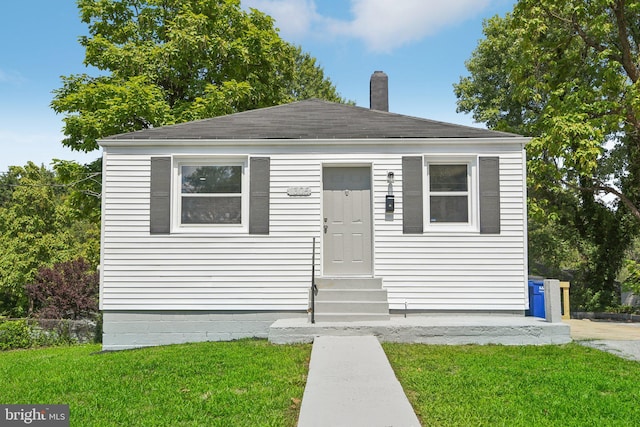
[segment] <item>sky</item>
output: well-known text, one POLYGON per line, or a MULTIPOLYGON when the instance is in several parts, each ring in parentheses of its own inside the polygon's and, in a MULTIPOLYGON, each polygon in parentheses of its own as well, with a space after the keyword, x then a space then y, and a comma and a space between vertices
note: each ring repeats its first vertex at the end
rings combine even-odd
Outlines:
MULTIPOLYGON (((468 74, 464 65, 482 37, 482 21, 497 14, 502 16, 513 9, 514 0, 241 0, 244 8, 255 8, 273 16, 283 39, 300 46, 314 57, 337 88, 342 97, 355 102, 357 106, 369 107, 369 78, 375 70, 384 71, 389 77, 389 107, 391 112, 459 124, 477 126, 469 115, 456 113, 456 99, 452 85, 468 74)), ((84 50, 77 39, 87 33, 86 25, 81 22, 75 0, 23 0, 4 2, 0 16, 0 173, 6 172, 11 165, 23 166, 29 161, 49 167, 53 158, 87 163, 101 156, 99 151, 84 153, 70 150, 62 145, 62 117, 51 110, 52 91, 61 87, 61 76, 85 73, 96 76, 96 70, 84 66, 84 50)))

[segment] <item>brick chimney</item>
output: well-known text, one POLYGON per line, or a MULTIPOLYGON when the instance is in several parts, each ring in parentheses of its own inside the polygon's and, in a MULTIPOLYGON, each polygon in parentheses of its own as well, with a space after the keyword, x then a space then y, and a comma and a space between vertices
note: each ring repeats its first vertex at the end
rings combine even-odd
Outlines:
POLYGON ((389 111, 388 96, 388 75, 382 71, 375 71, 372 75, 370 81, 370 109, 388 112, 389 111))

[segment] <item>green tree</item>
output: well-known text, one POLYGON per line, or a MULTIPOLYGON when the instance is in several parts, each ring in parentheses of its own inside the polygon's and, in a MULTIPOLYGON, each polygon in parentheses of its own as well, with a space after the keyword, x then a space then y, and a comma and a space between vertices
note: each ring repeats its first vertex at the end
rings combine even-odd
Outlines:
POLYGON ((63 87, 55 91, 52 106, 56 112, 64 114, 64 145, 76 150, 91 151, 97 148, 96 140, 105 136, 157 126, 182 122, 279 104, 302 98, 319 97, 334 101, 343 101, 313 58, 280 38, 270 17, 256 10, 243 11, 238 0, 78 0, 81 20, 88 25, 89 35, 79 39, 86 50, 85 65, 97 68, 101 72, 99 76, 77 75, 63 77, 63 87))
POLYGON ((624 265, 620 272, 618 279, 622 284, 622 290, 632 292, 637 295, 640 295, 640 238, 636 237, 633 243, 629 248, 627 257, 625 260, 624 265))
POLYGON ((54 159, 53 168, 56 174, 57 180, 68 188, 68 197, 66 201, 74 218, 78 220, 84 220, 98 226, 100 225, 101 207, 101 196, 102 182, 101 178, 102 164, 102 157, 88 164, 82 165, 74 161, 70 161, 54 159))
POLYGON ((99 225, 76 217, 68 202, 68 187, 58 181, 54 173, 41 166, 29 163, 23 167, 10 166, 9 174, 17 179, 10 197, 0 208, 0 314, 19 316, 27 314, 28 306, 25 285, 32 282, 39 267, 84 256, 95 268, 99 258, 99 225))
POLYGON ((598 0, 588 2, 575 0, 521 0, 505 18, 495 17, 485 22, 483 38, 467 63, 470 76, 462 78, 455 87, 459 111, 472 112, 474 118, 493 129, 510 131, 534 137, 527 148, 529 177, 530 217, 542 230, 552 218, 582 242, 578 245, 585 260, 580 267, 580 279, 589 289, 600 306, 610 305, 615 295, 615 277, 640 222, 640 98, 638 78, 640 74, 640 1, 598 0), (603 203, 601 196, 612 198, 611 204, 603 203))
POLYGON ((640 1, 600 0, 587 2, 575 0, 520 0, 512 13, 503 18, 495 17, 485 23, 485 36, 467 63, 471 76, 463 78, 455 86, 459 111, 472 112, 475 119, 486 123, 491 128, 512 131, 535 137, 528 148, 531 174, 535 177, 544 177, 536 185, 554 185, 561 189, 566 186, 586 192, 610 194, 640 221, 640 84, 638 80, 640 73, 640 1))
POLYGON ((4 206, 5 204, 11 200, 12 194, 14 190, 18 183, 19 178, 15 170, 10 170, 1 174, 0 175, 0 207, 4 206))

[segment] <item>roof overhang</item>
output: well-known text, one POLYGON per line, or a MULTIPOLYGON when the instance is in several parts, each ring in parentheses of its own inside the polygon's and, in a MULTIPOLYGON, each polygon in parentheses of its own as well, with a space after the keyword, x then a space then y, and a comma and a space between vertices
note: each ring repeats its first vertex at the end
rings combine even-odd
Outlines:
POLYGON ((341 145, 364 146, 387 145, 397 146, 442 145, 510 145, 519 144, 524 146, 532 139, 528 137, 514 136, 515 137, 489 138, 396 138, 326 139, 139 139, 107 139, 99 140, 98 144, 102 147, 167 147, 171 146, 180 147, 190 147, 213 146, 217 147, 234 146, 286 146, 290 147, 303 146, 322 146, 341 145))

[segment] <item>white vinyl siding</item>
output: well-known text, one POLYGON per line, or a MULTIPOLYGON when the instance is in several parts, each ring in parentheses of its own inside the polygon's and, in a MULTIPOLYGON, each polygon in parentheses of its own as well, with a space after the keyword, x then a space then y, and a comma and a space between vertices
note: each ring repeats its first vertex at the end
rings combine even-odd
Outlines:
POLYGON ((358 164, 371 166, 373 177, 373 204, 374 276, 382 278, 392 309, 429 310, 524 310, 526 298, 526 225, 525 221, 524 158, 520 143, 507 148, 472 144, 459 149, 462 155, 488 155, 500 157, 501 231, 499 235, 482 235, 478 233, 440 233, 409 235, 402 233, 402 155, 426 155, 449 147, 385 147, 384 154, 376 153, 378 146, 351 146, 346 141, 343 146, 332 145, 310 147, 252 146, 229 149, 162 147, 155 149, 105 148, 104 163, 101 308, 106 310, 307 310, 311 276, 312 238, 316 237, 316 275, 321 276, 322 213, 321 186, 323 164, 358 164), (261 156, 270 158, 270 218, 268 235, 252 235, 245 233, 204 233, 150 235, 149 230, 150 157, 155 156, 195 156, 261 156), (310 195, 291 196, 286 193, 290 187, 309 187, 310 195), (395 213, 385 213, 386 194, 395 194, 395 213), (395 172, 395 182, 389 186, 387 172, 395 172))
MULTIPOLYGON (((400 310, 406 308, 410 310, 459 310, 463 311, 484 310, 492 311, 509 310, 522 310, 527 299, 525 282, 527 269, 526 258, 526 233, 525 190, 523 178, 524 156, 520 150, 506 153, 491 153, 500 156, 500 201, 501 233, 495 235, 472 233, 426 233, 422 235, 405 235, 399 240, 400 225, 379 229, 376 235, 376 275, 384 278, 384 285, 388 289, 390 308, 400 310)), ((396 199, 396 212, 399 203, 396 199)))

